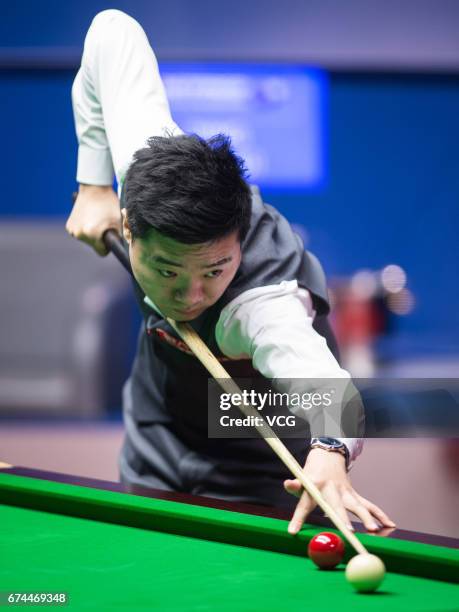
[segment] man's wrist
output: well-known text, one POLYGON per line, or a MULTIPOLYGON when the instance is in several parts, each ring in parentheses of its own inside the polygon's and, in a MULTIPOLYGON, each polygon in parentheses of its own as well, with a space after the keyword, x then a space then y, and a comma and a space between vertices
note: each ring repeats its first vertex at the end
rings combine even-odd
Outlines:
POLYGON ((320 458, 321 462, 325 462, 332 465, 339 465, 345 472, 349 471, 347 469, 345 456, 339 453, 334 452, 330 452, 324 449, 317 447, 309 449, 307 457, 311 460, 315 461, 320 458))
POLYGON ((92 185, 83 183, 79 183, 79 192, 82 193, 103 193, 109 191, 113 191, 112 185, 92 185))
POLYGON ((349 468, 350 460, 350 455, 349 450, 345 444, 340 440, 334 438, 328 437, 318 437, 316 438, 312 438, 310 448, 312 450, 317 448, 322 450, 328 452, 339 454, 344 458, 345 462, 346 470, 349 468))

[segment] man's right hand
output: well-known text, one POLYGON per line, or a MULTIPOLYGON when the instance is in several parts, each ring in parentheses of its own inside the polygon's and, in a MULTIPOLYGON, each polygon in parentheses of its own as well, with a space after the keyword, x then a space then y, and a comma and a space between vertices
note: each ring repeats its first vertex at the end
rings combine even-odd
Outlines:
POLYGON ((119 200, 111 186, 96 186, 80 184, 78 195, 66 224, 66 230, 72 236, 88 244, 101 256, 107 255, 107 250, 102 240, 103 233, 109 229, 114 229, 121 234, 121 216, 119 200))

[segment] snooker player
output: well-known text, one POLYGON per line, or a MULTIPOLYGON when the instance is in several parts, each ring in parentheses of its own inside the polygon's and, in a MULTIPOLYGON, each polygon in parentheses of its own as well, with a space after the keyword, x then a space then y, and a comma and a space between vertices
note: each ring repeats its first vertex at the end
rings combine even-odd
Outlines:
MULTIPOLYGON (((233 377, 261 376, 267 379, 350 379, 338 364, 333 335, 327 321, 328 306, 326 287, 319 263, 304 247, 287 222, 274 208, 263 204, 258 189, 247 185, 243 163, 233 152, 228 139, 220 135, 206 141, 194 135, 184 135, 172 119, 155 57, 142 28, 135 20, 117 9, 98 13, 87 32, 81 66, 73 84, 72 97, 79 146, 77 177, 79 192, 66 227, 70 235, 91 245, 101 255, 107 254, 101 236, 110 227, 122 233, 129 247, 136 295, 144 318, 132 371, 123 393, 123 411, 126 433, 119 461, 122 482, 234 500, 296 508, 288 528, 296 534, 315 504, 296 480, 289 479, 285 468, 262 439, 209 439, 207 432, 207 372, 164 319, 189 322, 233 377), (114 173, 118 181, 121 203, 112 188, 114 173)), ((354 491, 347 472, 361 450, 362 442, 359 438, 320 438, 311 440, 289 439, 286 444, 327 500, 350 526, 348 511, 357 516, 369 531, 394 524, 380 508, 354 491)))

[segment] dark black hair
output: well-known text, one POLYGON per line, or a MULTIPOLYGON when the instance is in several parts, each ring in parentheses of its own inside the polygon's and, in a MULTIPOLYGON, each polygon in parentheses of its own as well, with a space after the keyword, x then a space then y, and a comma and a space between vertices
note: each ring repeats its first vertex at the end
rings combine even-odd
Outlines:
POLYGON ((206 140, 196 135, 153 137, 148 140, 148 147, 138 150, 126 175, 124 199, 129 225, 133 238, 143 238, 153 228, 168 237, 185 244, 197 244, 211 242, 238 231, 240 240, 244 238, 249 228, 251 209, 250 189, 246 182, 246 170, 243 160, 234 153, 229 137, 220 134, 206 140))

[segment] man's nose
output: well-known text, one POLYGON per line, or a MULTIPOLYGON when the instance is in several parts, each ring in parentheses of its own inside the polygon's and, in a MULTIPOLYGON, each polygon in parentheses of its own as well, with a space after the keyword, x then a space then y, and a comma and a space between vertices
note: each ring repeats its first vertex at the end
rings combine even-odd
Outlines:
POLYGON ((199 281, 180 288, 176 290, 175 295, 175 299, 186 307, 192 306, 201 302, 203 297, 203 290, 202 285, 199 281))

